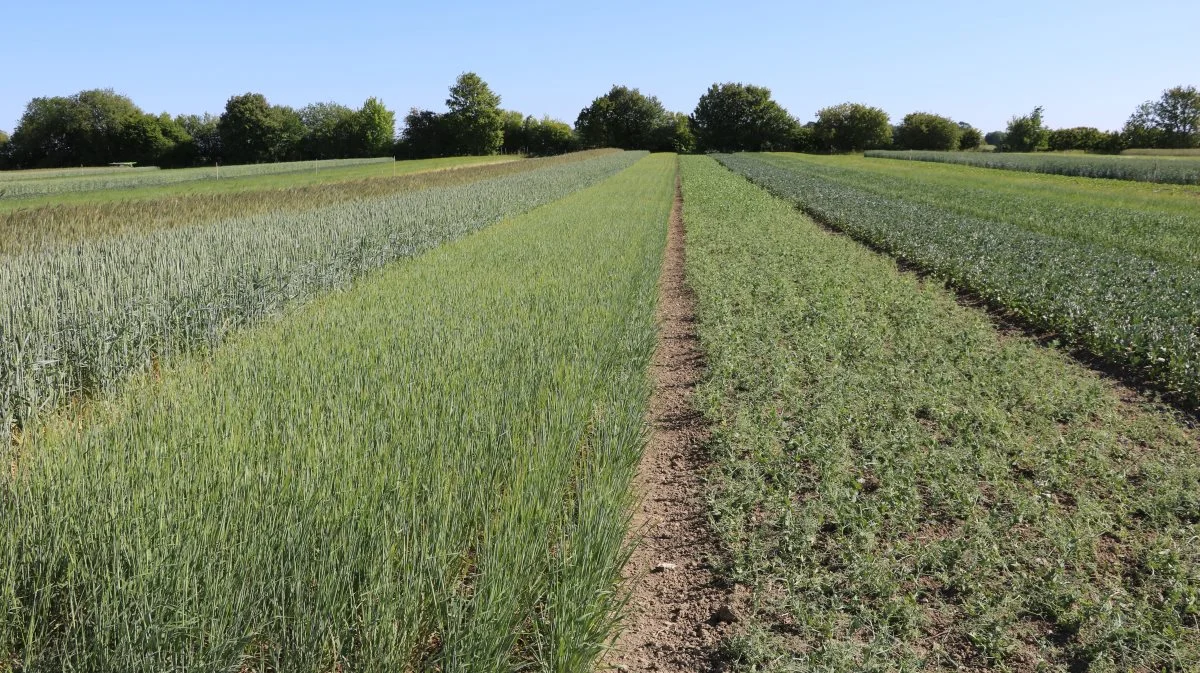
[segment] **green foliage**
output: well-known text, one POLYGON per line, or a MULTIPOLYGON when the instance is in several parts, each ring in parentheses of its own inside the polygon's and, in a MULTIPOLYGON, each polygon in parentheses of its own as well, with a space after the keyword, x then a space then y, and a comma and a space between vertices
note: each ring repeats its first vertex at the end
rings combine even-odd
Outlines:
POLYGON ((574 151, 577 145, 575 134, 571 126, 564 122, 547 117, 538 120, 530 116, 525 119, 522 126, 523 134, 526 139, 525 151, 532 156, 548 156, 562 154, 574 151))
POLYGON ((191 139, 188 149, 190 159, 182 165, 211 165, 219 161, 221 154, 221 140, 219 128, 219 117, 207 113, 203 115, 180 115, 176 117, 175 121, 191 139))
MULTIPOLYGON (((724 581, 745 584, 755 602, 726 650, 748 671, 805 672, 1200 670, 1200 631, 1194 606, 1200 591, 1200 548, 1196 544, 1200 462, 1195 433, 1163 410, 1122 401, 1110 384, 1057 352, 1027 339, 998 333, 986 314, 960 305, 951 290, 896 268, 895 262, 843 236, 832 236, 797 211, 792 202, 774 199, 705 158, 682 158, 682 179, 688 236, 687 276, 697 298, 697 329, 709 372, 695 399, 714 431, 706 479, 710 518, 728 553, 724 581)), ((858 197, 833 188, 821 209, 858 197)), ((786 158, 805 168, 847 159, 786 158)), ((864 212, 886 217, 891 202, 876 199, 864 212)))
POLYGON ((128 98, 108 89, 83 91, 69 97, 34 98, 28 105, 12 136, 12 159, 16 166, 23 168, 46 168, 76 165, 101 165, 126 159, 120 158, 120 136, 125 125, 145 114, 128 98))
MULTIPOLYGON (((302 145, 302 158, 310 159, 341 158, 346 154, 354 132, 355 121, 355 112, 349 107, 331 102, 309 104, 299 110, 300 119, 305 128, 305 135, 302 145)), ((390 142, 388 149, 373 156, 390 154, 390 142)))
POLYGON ((455 149, 449 126, 445 115, 426 110, 412 108, 405 118, 405 126, 395 150, 396 156, 408 158, 423 158, 452 156, 455 149))
MULTIPOLYGON (((237 340, 206 359, 165 367, 162 383, 148 382, 105 404, 107 413, 72 430, 31 436, 12 480, 7 460, 0 476, 0 553, 6 571, 0 587, 0 651, 27 670, 148 671, 588 671, 604 647, 617 611, 631 481, 641 451, 648 389, 645 374, 655 343, 655 300, 675 171, 674 157, 653 157, 608 182, 380 273, 237 340)), ((576 165, 565 174, 534 176, 428 196, 408 225, 341 249, 346 256, 375 257, 380 242, 407 256, 590 184, 631 163, 629 156, 576 165)), ((372 227, 394 218, 417 201, 374 204, 372 227)))
POLYGON ((1073 128, 1050 130, 1047 144, 1049 149, 1055 151, 1080 150, 1090 152, 1102 151, 1108 140, 1108 135, 1094 127, 1077 127, 1073 128))
POLYGON ((395 141, 395 114, 374 97, 369 97, 354 115, 354 133, 349 150, 350 156, 361 157, 381 157, 390 153, 395 141))
POLYGON ((1105 248, 1030 230, 998 219, 965 217, 957 211, 957 203, 934 203, 911 198, 902 192, 883 195, 844 182, 813 164, 794 159, 784 167, 740 155, 723 155, 721 161, 781 197, 795 202, 823 222, 929 271, 1004 308, 1029 323, 1084 348, 1103 360, 1137 372, 1195 409, 1200 407, 1200 335, 1194 328, 1200 321, 1200 268, 1142 258, 1122 248, 1105 248))
POLYGON ((501 112, 503 123, 503 133, 502 154, 519 154, 527 151, 528 139, 526 128, 526 117, 518 111, 502 110, 501 112))
POLYGON ((1007 138, 1007 133, 1003 131, 995 131, 987 133, 984 137, 985 144, 991 145, 998 148, 1003 146, 1007 138))
POLYGON ((999 148, 1007 152, 1034 152, 1047 149, 1049 133, 1043 122, 1043 106, 1037 106, 1026 116, 1014 116, 1010 121, 1006 130, 1004 143, 999 148))
POLYGON ((984 138, 980 130, 965 122, 958 122, 961 132, 959 143, 959 149, 964 151, 977 149, 983 144, 984 138))
POLYGON ((221 138, 222 162, 234 164, 247 164, 293 160, 299 158, 300 145, 306 131, 300 115, 290 108, 270 105, 262 94, 246 93, 229 99, 218 123, 218 128, 221 138))
POLYGON ((914 112, 905 116, 902 122, 896 129, 895 138, 899 149, 921 150, 952 151, 958 149, 963 130, 954 122, 948 118, 929 113, 914 112))
POLYGON ((1191 148, 1200 147, 1200 91, 1195 87, 1178 86, 1165 91, 1157 101, 1148 101, 1139 106, 1127 122, 1122 132, 1126 146, 1137 148, 1191 148))
POLYGON ((448 110, 444 122, 451 137, 454 154, 478 156, 497 154, 504 142, 504 120, 499 106, 501 100, 477 74, 469 72, 459 76, 451 89, 446 103, 448 110))
POLYGON ((652 150, 657 148, 664 132, 660 130, 665 126, 675 129, 676 119, 670 116, 657 98, 652 96, 647 97, 637 89, 614 85, 608 93, 593 100, 591 104, 581 110, 575 123, 575 128, 582 147, 589 148, 608 147, 624 149, 652 150))
MULTIPOLYGON (((1200 162, 1183 159, 1159 160, 1148 157, 1124 156, 1086 156, 1035 154, 964 154, 937 152, 897 152, 874 150, 867 153, 868 157, 960 164, 988 168, 1094 178, 1182 184, 1200 184, 1200 162)), ((1115 142, 1112 136, 1105 134, 1104 142, 1115 142)))
POLYGON ((799 123, 772 98, 770 90, 764 87, 739 83, 712 84, 701 97, 691 118, 697 148, 702 151, 766 151, 792 149, 799 123))
POLYGON ((0 333, 21 336, 0 342, 0 421, 11 417, 22 421, 75 395, 110 389, 132 370, 143 369, 156 360, 218 344, 234 328, 278 313, 284 306, 343 285, 373 269, 589 185, 630 165, 637 156, 615 154, 465 185, 340 203, 301 212, 276 211, 199 226, 151 231, 139 236, 102 238, 6 259, 0 270, 0 295, 6 303, 0 314, 0 333))
POLYGON ((855 103, 845 103, 821 109, 817 114, 817 120, 813 128, 816 139, 823 151, 834 152, 860 152, 864 150, 890 145, 892 141, 892 132, 888 115, 882 109, 855 103))

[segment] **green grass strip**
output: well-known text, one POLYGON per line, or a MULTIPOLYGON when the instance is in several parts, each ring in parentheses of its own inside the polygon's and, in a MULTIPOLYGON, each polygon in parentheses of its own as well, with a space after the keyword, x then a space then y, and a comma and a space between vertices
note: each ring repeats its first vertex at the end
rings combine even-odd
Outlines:
POLYGON ((1114 386, 1061 354, 1025 339, 998 334, 984 313, 960 306, 951 291, 897 270, 894 261, 817 226, 794 208, 707 158, 682 159, 688 278, 697 295, 699 335, 710 369, 696 399, 714 428, 711 513, 730 558, 727 575, 754 588, 757 604, 744 634, 725 645, 740 670, 771 671, 1182 671, 1200 668, 1200 457, 1196 436, 1166 411, 1123 401, 1114 386))
POLYGON ((351 290, 328 297, 227 344, 210 359, 182 366, 94 411, 91 418, 55 426, 23 444, 15 475, 0 486, 0 669, 150 671, 587 671, 609 633, 621 566, 630 478, 642 447, 648 364, 655 342, 654 308, 676 165, 674 156, 656 155, 592 188, 370 276, 351 290))
POLYGON ((1033 153, 998 153, 870 150, 865 153, 866 157, 969 165, 986 168, 1094 178, 1191 185, 1200 184, 1200 161, 1192 158, 1100 155, 1076 155, 1033 153))

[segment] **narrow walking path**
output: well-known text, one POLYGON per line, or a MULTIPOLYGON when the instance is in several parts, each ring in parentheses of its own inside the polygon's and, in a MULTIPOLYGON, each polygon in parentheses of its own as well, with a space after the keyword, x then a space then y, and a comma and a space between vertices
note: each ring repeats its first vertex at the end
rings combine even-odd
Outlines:
POLYGON ((640 502, 632 520, 631 536, 639 542, 623 573, 632 593, 623 630, 601 668, 607 670, 692 673, 722 670, 717 653, 717 644, 740 617, 730 589, 719 585, 708 563, 719 551, 705 516, 701 471, 705 462, 704 446, 708 436, 702 416, 694 410, 691 398, 703 371, 703 361, 694 327, 694 298, 685 281, 682 199, 678 181, 661 279, 658 312, 660 339, 651 368, 655 388, 650 405, 651 433, 635 483, 640 502))

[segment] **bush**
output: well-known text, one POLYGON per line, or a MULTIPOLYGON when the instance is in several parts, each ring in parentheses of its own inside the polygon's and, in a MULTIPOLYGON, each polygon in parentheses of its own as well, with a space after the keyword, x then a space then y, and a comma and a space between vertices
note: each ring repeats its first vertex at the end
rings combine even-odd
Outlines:
POLYGON ((900 149, 919 150, 951 151, 958 148, 962 130, 957 124, 948 118, 934 114, 922 112, 914 112, 905 116, 902 122, 896 129, 896 143, 900 149))
POLYGON ((839 105, 823 108, 818 112, 814 132, 822 149, 831 152, 859 152, 869 149, 889 146, 892 141, 892 131, 887 113, 881 109, 855 103, 844 103, 839 105))

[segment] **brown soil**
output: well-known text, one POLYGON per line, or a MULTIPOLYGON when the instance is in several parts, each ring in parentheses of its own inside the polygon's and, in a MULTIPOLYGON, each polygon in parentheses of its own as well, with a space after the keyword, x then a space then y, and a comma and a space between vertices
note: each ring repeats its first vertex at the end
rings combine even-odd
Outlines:
POLYGON ((720 585, 709 564, 719 551, 705 514, 701 473, 706 463, 704 448, 709 435, 702 417, 693 409, 691 398, 704 366, 694 327, 694 299, 684 277, 684 230, 681 193, 678 182, 660 285, 658 312, 659 342, 651 368, 654 390, 650 405, 651 434, 634 483, 640 501, 634 513, 630 544, 637 544, 623 574, 631 595, 621 633, 599 668, 606 670, 694 673, 723 670, 717 651, 720 640, 736 628, 743 609, 729 588, 720 585), (674 564, 669 569, 659 564, 674 564))

